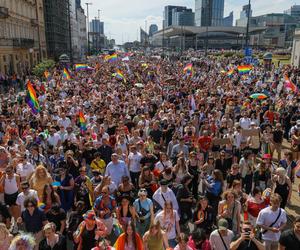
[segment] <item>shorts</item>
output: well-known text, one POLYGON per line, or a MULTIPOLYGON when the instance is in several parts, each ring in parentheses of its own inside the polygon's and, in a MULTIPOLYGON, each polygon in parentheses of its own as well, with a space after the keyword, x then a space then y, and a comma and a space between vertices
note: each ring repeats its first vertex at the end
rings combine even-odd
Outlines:
POLYGON ((18 192, 17 192, 13 194, 4 194, 4 200, 6 205, 11 206, 16 205, 16 201, 18 196, 18 192))

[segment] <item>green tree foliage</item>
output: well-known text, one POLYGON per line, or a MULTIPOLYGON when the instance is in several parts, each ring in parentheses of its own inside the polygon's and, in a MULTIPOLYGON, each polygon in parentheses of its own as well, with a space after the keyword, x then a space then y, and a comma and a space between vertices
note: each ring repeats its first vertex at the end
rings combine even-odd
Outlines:
POLYGON ((50 71, 55 65, 55 61, 50 59, 46 59, 48 60, 44 60, 40 63, 36 65, 33 69, 33 74, 39 77, 42 77, 45 71, 45 70, 49 70, 50 71))

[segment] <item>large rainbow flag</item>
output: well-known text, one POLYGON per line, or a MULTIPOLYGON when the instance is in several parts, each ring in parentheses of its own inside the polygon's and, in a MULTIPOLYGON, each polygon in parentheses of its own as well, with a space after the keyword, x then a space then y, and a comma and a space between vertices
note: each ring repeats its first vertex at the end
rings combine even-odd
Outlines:
POLYGON ((116 53, 113 53, 115 54, 105 56, 105 61, 112 62, 117 60, 117 58, 118 58, 116 53))
POLYGON ((126 79, 122 72, 118 69, 116 73, 113 74, 113 76, 124 81, 126 84, 126 79))
POLYGON ((183 70, 185 74, 192 75, 193 75, 193 65, 194 64, 190 63, 186 65, 183 70))
POLYGON ((27 87, 28 93, 26 97, 26 102, 30 107, 32 111, 35 115, 40 112, 40 108, 36 93, 36 92, 30 81, 27 82, 27 87))
POLYGON ((245 74, 249 73, 252 69, 252 66, 248 65, 244 65, 242 66, 238 66, 238 72, 241 74, 245 74))

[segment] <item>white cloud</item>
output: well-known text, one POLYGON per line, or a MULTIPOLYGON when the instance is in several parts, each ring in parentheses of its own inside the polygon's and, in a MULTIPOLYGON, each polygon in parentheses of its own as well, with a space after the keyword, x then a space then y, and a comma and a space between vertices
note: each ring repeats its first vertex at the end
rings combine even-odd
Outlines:
MULTIPOLYGON (((164 5, 175 5, 186 6, 194 10, 195 4, 195 0, 105 0, 107 1, 99 0, 86 0, 81 3, 86 12, 85 2, 90 2, 93 4, 89 8, 90 21, 93 18, 98 16, 98 9, 100 9, 100 19, 105 22, 105 34, 109 37, 116 39, 117 43, 136 40, 139 35, 139 29, 141 26, 144 30, 145 24, 145 20, 147 20, 147 30, 152 23, 157 24, 160 29, 162 25, 164 5)), ((258 15, 275 12, 281 12, 294 4, 295 0, 252 0, 253 15, 258 15)), ((248 4, 248 0, 225 0, 225 8, 224 15, 226 16, 233 10, 235 19, 239 18, 239 14, 243 5, 248 4)))

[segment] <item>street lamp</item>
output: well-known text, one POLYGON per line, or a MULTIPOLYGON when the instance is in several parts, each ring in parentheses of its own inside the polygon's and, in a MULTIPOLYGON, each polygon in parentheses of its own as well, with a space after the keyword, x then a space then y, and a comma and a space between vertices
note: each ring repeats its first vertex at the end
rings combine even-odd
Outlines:
POLYGON ((88 43, 88 55, 90 55, 90 51, 89 36, 89 5, 92 5, 92 3, 85 3, 87 7, 87 29, 88 43))
POLYGON ((249 0, 248 6, 247 21, 246 36, 246 41, 245 46, 246 44, 246 48, 247 50, 249 43, 248 45, 249 41, 249 24, 250 18, 251 4, 251 0, 249 0))

